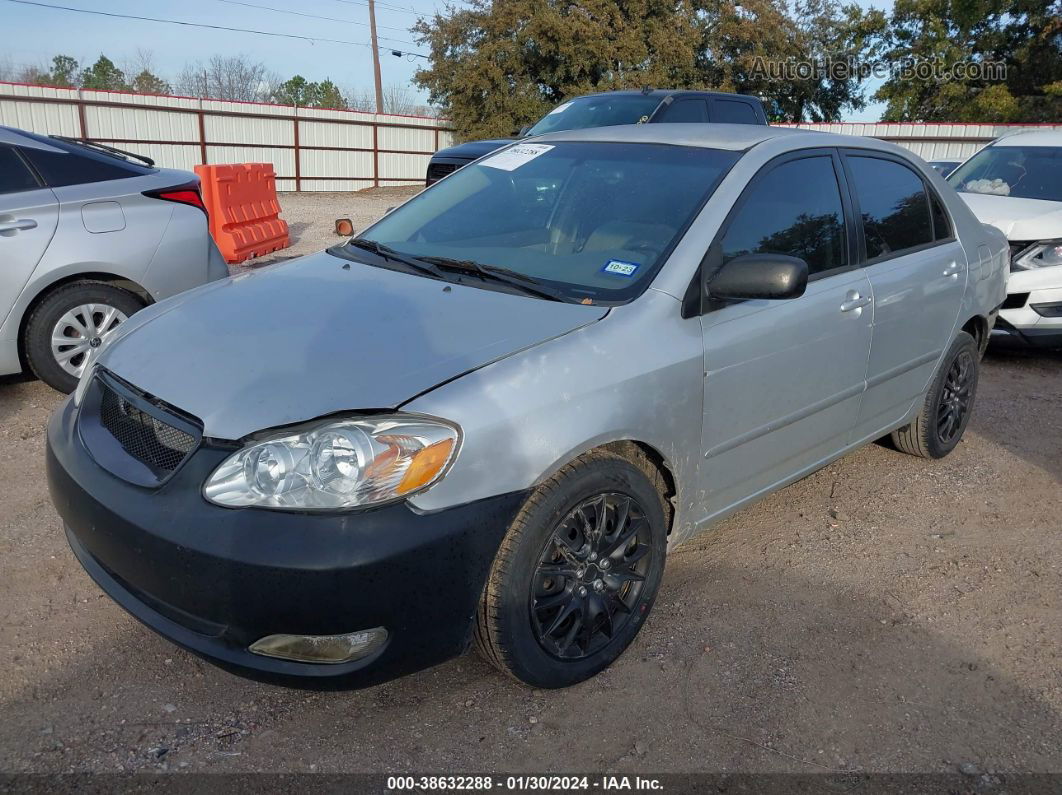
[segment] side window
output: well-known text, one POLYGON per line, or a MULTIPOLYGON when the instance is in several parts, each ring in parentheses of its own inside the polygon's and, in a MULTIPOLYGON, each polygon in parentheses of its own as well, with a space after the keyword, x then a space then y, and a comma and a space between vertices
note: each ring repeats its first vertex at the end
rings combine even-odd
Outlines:
POLYGON ((30 161, 41 175, 48 186, 57 187, 110 180, 136 176, 137 172, 123 166, 116 161, 113 165, 109 163, 76 154, 71 152, 51 151, 24 146, 21 151, 30 161))
POLYGON ((854 187, 860 206, 868 259, 891 255, 904 250, 932 242, 934 238, 926 192, 921 178, 911 169, 894 161, 866 156, 848 156, 847 161, 852 172, 854 187))
POLYGON ((745 102, 722 99, 714 99, 712 103, 712 121, 719 123, 758 124, 758 119, 752 106, 745 102))
POLYGON ((4 194, 32 190, 39 187, 37 181, 13 148, 6 146, 0 146, 0 194, 4 194))
POLYGON ((934 236, 934 240, 944 240, 952 237, 953 235, 951 224, 947 212, 938 196, 931 189, 929 192, 931 205, 934 236))
POLYGON ((807 262, 810 275, 827 271, 847 265, 847 247, 843 208, 832 158, 826 154, 786 162, 774 168, 752 185, 730 223, 721 241, 724 261, 746 253, 760 252, 782 254, 802 258, 807 262))
POLYGON ((662 121, 668 123, 702 123, 708 121, 707 105, 703 99, 693 98, 689 99, 679 99, 672 103, 664 115, 662 121))

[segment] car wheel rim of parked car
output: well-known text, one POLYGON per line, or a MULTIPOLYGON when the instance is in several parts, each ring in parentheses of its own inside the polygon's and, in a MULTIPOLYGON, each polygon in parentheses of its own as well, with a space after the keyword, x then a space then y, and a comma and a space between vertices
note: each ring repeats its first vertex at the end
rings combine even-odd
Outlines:
POLYGON ((532 624, 538 643, 551 655, 568 660, 586 658, 600 651, 621 633, 633 616, 638 597, 651 565, 652 551, 651 527, 644 511, 634 498, 622 493, 605 493, 586 499, 565 516, 546 543, 531 581, 530 606, 532 624))
POLYGON ((110 333, 128 318, 123 312, 115 307, 100 303, 92 303, 74 307, 62 315, 53 329, 51 341, 52 351, 56 361, 64 371, 76 377, 80 377, 93 349, 98 348, 110 333))
POLYGON ((964 350, 951 364, 942 389, 937 418, 937 431, 940 441, 948 444, 961 432, 964 420, 969 408, 973 368, 973 356, 964 350))

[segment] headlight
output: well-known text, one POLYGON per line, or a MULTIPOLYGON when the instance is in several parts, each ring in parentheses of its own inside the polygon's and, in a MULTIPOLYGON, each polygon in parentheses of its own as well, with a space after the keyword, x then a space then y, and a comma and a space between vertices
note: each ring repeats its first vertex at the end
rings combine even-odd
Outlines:
POLYGON ((252 506, 291 510, 342 509, 370 505, 406 497, 438 481, 456 454, 460 435, 456 426, 435 419, 398 415, 347 419, 324 424, 305 431, 283 434, 256 442, 231 455, 214 472, 204 486, 204 496, 213 503, 229 507, 252 506))
POLYGON ((1062 265, 1062 241, 1047 241, 1035 244, 1024 251, 1013 260, 1013 268, 1023 270, 1062 265))

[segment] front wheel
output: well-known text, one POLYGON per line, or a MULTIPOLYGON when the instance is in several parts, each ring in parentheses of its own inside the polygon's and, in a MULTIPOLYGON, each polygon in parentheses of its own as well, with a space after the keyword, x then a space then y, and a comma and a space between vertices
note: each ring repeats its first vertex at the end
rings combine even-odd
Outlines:
POLYGON ((550 688, 569 686, 593 676, 614 661, 637 635, 654 602, 662 576, 666 548, 667 516, 660 478, 656 473, 609 452, 593 451, 572 462, 534 491, 506 534, 492 568, 481 602, 476 629, 477 646, 489 662, 531 686, 550 688))
POLYGON ((952 344, 926 394, 922 408, 914 421, 892 433, 892 441, 900 451, 926 458, 941 458, 951 452, 959 443, 971 416, 978 383, 980 354, 977 344, 973 337, 965 332, 959 332, 952 344))

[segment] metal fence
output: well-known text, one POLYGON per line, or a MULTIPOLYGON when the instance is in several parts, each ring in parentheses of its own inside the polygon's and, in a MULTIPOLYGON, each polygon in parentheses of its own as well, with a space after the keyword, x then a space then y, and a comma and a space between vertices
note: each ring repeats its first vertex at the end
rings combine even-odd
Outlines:
POLYGON ((277 174, 277 190, 334 191, 422 183, 430 154, 453 141, 447 121, 425 117, 302 108, 267 104, 57 88, 0 83, 0 123, 34 132, 88 138, 153 158, 159 166, 191 170, 194 165, 242 162, 271 162, 277 174))
POLYGON ((911 150, 926 160, 964 160, 988 143, 1001 136, 1022 130, 1042 130, 1049 129, 1062 131, 1062 124, 1038 124, 1032 125, 1000 124, 922 123, 851 123, 810 123, 785 126, 849 135, 873 137, 890 141, 911 150))
MULTIPOLYGON (((85 137, 147 155, 161 166, 191 170, 194 165, 242 162, 271 162, 276 172, 278 190, 343 191, 382 186, 415 184, 422 182, 431 153, 454 142, 453 133, 445 119, 303 108, 267 104, 44 87, 0 82, 0 123, 40 133, 85 137)), ((811 123, 788 126, 885 139, 906 147, 926 159, 964 159, 998 136, 1024 129, 1062 129, 1062 125, 1008 125, 929 123, 811 123)))

